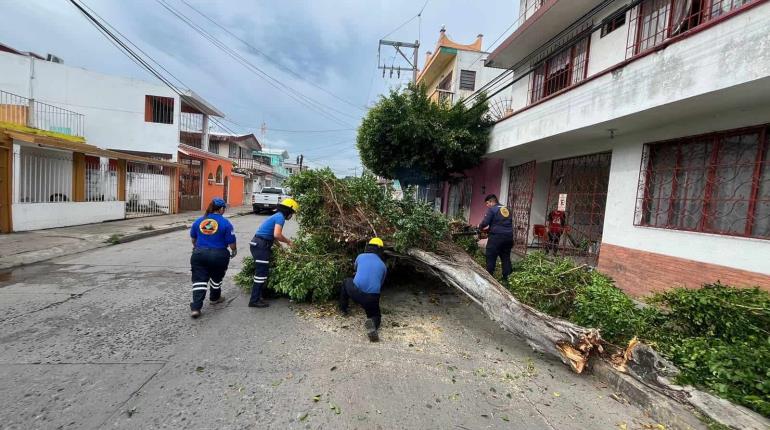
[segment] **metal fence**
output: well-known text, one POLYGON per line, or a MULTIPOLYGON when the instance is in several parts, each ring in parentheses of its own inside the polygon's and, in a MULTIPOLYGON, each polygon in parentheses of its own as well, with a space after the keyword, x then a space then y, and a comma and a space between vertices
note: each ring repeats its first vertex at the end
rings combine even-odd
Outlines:
POLYGON ((611 161, 611 153, 598 153, 553 161, 547 204, 547 215, 559 209, 561 199, 565 204, 566 220, 565 227, 560 231, 557 246, 560 253, 571 256, 576 260, 594 266, 598 263, 598 255, 602 239, 611 161))
POLYGON ((175 180, 174 171, 170 167, 129 162, 127 163, 126 180, 126 218, 132 218, 161 215, 173 213, 176 200, 177 185, 175 180))
POLYGON ((117 201, 118 193, 118 181, 117 166, 106 161, 103 161, 86 164, 85 197, 86 201, 92 202, 97 201, 117 201))
POLYGON ((84 137, 84 118, 82 114, 3 91, 0 91, 0 122, 6 122, 59 133, 68 135, 84 137))
POLYGON ((14 194, 16 199, 14 203, 50 203, 67 202, 72 200, 73 180, 72 169, 73 163, 71 155, 64 153, 56 153, 48 154, 31 152, 21 151, 23 152, 14 154, 14 165, 19 166, 18 181, 14 186, 18 188, 14 194))
POLYGON ((525 254, 528 249, 529 230, 531 213, 531 209, 534 192, 536 165, 536 161, 532 161, 519 165, 510 168, 509 184, 507 205, 511 210, 512 217, 514 224, 514 251, 521 254, 525 254))

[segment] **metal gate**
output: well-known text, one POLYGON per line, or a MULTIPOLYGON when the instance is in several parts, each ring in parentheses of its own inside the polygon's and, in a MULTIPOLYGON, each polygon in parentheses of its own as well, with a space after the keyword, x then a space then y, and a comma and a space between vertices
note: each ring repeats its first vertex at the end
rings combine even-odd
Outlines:
POLYGON ((510 171, 507 206, 511 209, 514 226, 514 251, 520 254, 526 254, 528 247, 528 241, 531 209, 534 191, 536 166, 536 161, 527 162, 510 168, 510 171))
POLYGON ((200 160, 180 157, 179 161, 182 166, 180 170, 180 211, 199 211, 202 207, 202 191, 201 187, 202 171, 202 163, 200 160))
POLYGON ((126 172, 126 218, 132 218, 170 214, 173 213, 173 205, 176 194, 176 187, 173 168, 167 166, 151 165, 140 163, 128 162, 126 172))
POLYGON ((603 229, 611 160, 611 153, 600 153, 553 161, 548 196, 546 216, 559 207, 559 200, 566 201, 566 227, 560 239, 558 247, 560 254, 572 256, 575 260, 593 266, 597 264, 603 229))

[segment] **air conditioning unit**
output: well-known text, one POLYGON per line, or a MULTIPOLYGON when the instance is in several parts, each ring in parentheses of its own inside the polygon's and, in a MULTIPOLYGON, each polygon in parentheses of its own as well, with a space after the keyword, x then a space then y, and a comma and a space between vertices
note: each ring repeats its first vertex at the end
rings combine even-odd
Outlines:
POLYGON ((54 55, 49 53, 47 56, 46 60, 52 62, 62 64, 64 63, 63 59, 60 58, 54 55))

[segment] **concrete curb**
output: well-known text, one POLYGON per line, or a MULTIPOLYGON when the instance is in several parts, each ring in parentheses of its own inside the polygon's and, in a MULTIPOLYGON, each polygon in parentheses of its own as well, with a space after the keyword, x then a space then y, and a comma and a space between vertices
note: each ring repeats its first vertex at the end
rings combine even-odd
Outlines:
POLYGON ((114 244, 121 244, 130 242, 142 239, 156 236, 189 228, 189 225, 185 224, 180 224, 182 225, 178 225, 167 227, 144 231, 137 233, 130 234, 120 237, 116 239, 114 244))
POLYGON ((608 384, 612 388, 625 397, 634 405, 642 409, 653 419, 674 429, 681 430, 705 430, 709 427, 697 417, 692 409, 664 395, 653 390, 630 376, 619 373, 612 368, 611 364, 601 359, 597 359, 592 362, 592 373, 608 384))

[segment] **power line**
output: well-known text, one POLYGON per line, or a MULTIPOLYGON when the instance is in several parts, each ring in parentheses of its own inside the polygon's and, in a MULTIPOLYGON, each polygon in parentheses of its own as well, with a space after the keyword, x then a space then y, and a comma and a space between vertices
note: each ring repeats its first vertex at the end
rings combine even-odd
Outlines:
MULTIPOLYGON (((88 5, 81 1, 82 5, 72 0, 69 1, 86 17, 88 22, 93 26, 123 53, 138 65, 153 75, 178 95, 180 96, 184 95, 180 89, 159 72, 142 57, 133 50, 122 40, 115 35, 110 29, 111 28, 121 35, 128 43, 135 47, 141 52, 151 61, 157 65, 176 80, 184 86, 186 86, 182 81, 162 66, 162 65, 132 42, 126 36, 121 33, 105 19, 99 16, 88 5), (84 7, 89 10, 87 12, 84 7)), ((213 122, 232 134, 237 134, 219 122, 215 118, 211 118, 213 122)), ((195 106, 196 108, 201 109, 201 106, 195 106)), ((195 105, 194 100, 191 104, 195 105)))
POLYGON ((347 100, 320 86, 308 80, 300 74, 292 69, 284 65, 259 49, 241 38, 203 12, 191 5, 185 0, 180 1, 210 22, 220 28, 232 37, 250 48, 281 69, 291 74, 297 78, 314 87, 351 106, 357 109, 365 110, 365 108, 347 100))
POLYGON ((248 70, 261 78, 265 79, 270 85, 306 107, 327 118, 343 125, 349 126, 350 125, 333 115, 329 110, 356 120, 359 118, 338 110, 330 106, 313 99, 301 93, 267 73, 252 63, 201 27, 196 24, 189 18, 169 5, 163 0, 156 0, 156 2, 211 43, 241 64, 248 70))

